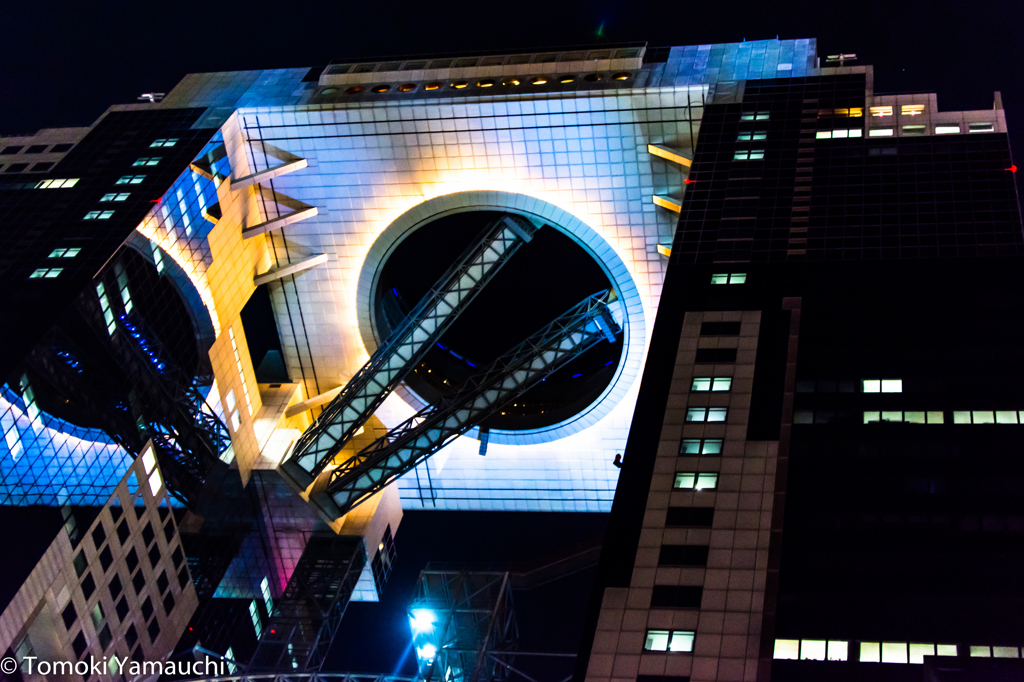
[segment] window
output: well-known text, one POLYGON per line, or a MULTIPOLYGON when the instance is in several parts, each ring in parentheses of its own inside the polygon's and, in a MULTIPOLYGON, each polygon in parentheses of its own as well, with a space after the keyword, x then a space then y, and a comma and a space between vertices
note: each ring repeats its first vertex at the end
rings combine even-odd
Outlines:
POLYGON ((712 275, 711 284, 743 284, 746 280, 746 273, 718 273, 712 275))
POLYGON ((924 135, 926 131, 926 127, 923 125, 907 125, 902 127, 903 135, 908 136, 915 136, 924 135))
POLYGON ((709 455, 719 455, 722 453, 723 439, 684 439, 681 444, 679 454, 682 455, 690 454, 709 455))
POLYGON ((62 619, 66 630, 70 631, 71 628, 77 620, 77 614, 73 604, 73 602, 69 602, 62 613, 62 619))
POLYGON ((102 282, 98 282, 96 286, 97 293, 108 331, 108 334, 113 335, 116 328, 115 320, 107 297, 105 292, 105 288, 102 282))
POLYGON ((872 117, 884 117, 893 115, 893 107, 888 105, 886 106, 874 106, 869 108, 869 111, 872 117))
POLYGON ((229 334, 237 369, 238 370, 249 415, 252 416, 253 410, 248 389, 242 369, 242 366, 233 328, 229 326, 229 334))
POLYGON ((906 412, 896 411, 865 411, 863 414, 863 424, 878 422, 897 422, 927 424, 940 424, 944 423, 943 412, 939 411, 931 411, 927 412, 917 411, 910 411, 906 412))
POLYGON ((61 188, 69 188, 74 186, 80 180, 77 178, 70 179, 54 179, 42 180, 33 187, 36 189, 61 188))
POLYGON ((863 107, 853 107, 851 108, 819 109, 818 114, 818 118, 839 117, 843 117, 858 118, 863 116, 863 107))
POLYGON ((163 600, 164 612, 170 615, 175 605, 175 601, 172 593, 168 592, 165 596, 163 600))
POLYGON ((106 211, 91 211, 86 214, 83 219, 85 220, 100 219, 109 219, 114 214, 114 210, 108 210, 106 211))
POLYGON ((100 554, 100 560, 102 568, 104 572, 108 570, 113 561, 112 555, 109 545, 102 550, 100 554))
POLYGON ((740 334, 741 324, 738 320, 733 322, 703 322, 699 331, 701 336, 736 336, 740 334))
POLYGON ((748 112, 741 114, 740 120, 742 121, 769 120, 769 112, 748 112))
POLYGON ((154 618, 147 628, 147 632, 149 636, 151 642, 155 643, 160 633, 159 620, 154 618))
POLYGON ((901 115, 905 115, 914 116, 923 114, 925 109, 925 104, 907 104, 901 106, 901 115))
POLYGON ((700 392, 712 391, 716 392, 731 391, 732 377, 721 377, 709 378, 699 377, 692 380, 691 391, 700 392))
POLYGON ((86 570, 87 566, 87 562, 84 555, 84 551, 80 551, 74 558, 73 563, 77 576, 81 577, 86 570))
POLYGON ((737 349, 733 348, 722 348, 718 349, 697 349, 695 356, 695 362, 699 364, 702 363, 734 363, 736 360, 737 349))
POLYGON ((180 567, 184 557, 181 547, 176 547, 171 556, 173 562, 176 569, 180 567))
POLYGON ((694 632, 688 631, 648 630, 644 648, 647 651, 688 652, 692 652, 693 648, 694 632))
POLYGON ((130 572, 134 571, 137 566, 139 562, 136 550, 133 547, 128 553, 125 558, 126 564, 130 572))
POLYGON ((75 656, 80 659, 85 652, 87 647, 86 641, 83 633, 79 632, 72 645, 75 656))
POLYGON ((671 507, 667 510, 666 519, 666 527, 704 527, 709 528, 712 526, 714 511, 713 507, 671 507))
POLYGON ((686 421, 691 422, 725 422, 727 414, 727 408, 688 408, 686 416, 686 421))
POLYGON ((703 586, 677 586, 655 585, 652 593, 651 608, 700 608, 702 599, 703 586))
POLYGON ((764 150, 744 150, 742 151, 736 151, 734 154, 733 160, 760 160, 764 158, 764 150))
POLYGON ((737 141, 751 141, 766 140, 767 133, 763 131, 754 131, 756 132, 740 133, 737 138, 737 141))
POLYGON ((990 122, 976 122, 968 124, 968 133, 993 132, 994 130, 994 125, 990 122))
POLYGON ((62 272, 63 268, 43 268, 34 270, 30 275, 29 278, 57 278, 62 272))
POLYGON ((801 640, 800 655, 800 660, 826 660, 826 641, 822 640, 801 640))
POLYGON ((709 490, 717 488, 718 477, 718 473, 704 472, 677 472, 675 477, 674 488, 681 489, 709 490))
POLYGON ((983 410, 979 411, 953 411, 953 424, 1013 424, 1024 423, 1024 411, 992 411, 983 410))
POLYGON ((710 547, 701 545, 662 545, 659 555, 659 565, 664 566, 706 566, 710 547))
POLYGON ((141 184, 144 180, 146 176, 144 175, 127 175, 129 176, 124 176, 118 179, 115 184, 119 185, 128 184, 141 184))
POLYGON ((249 606, 249 613, 258 639, 262 635, 263 628, 259 611, 255 600, 252 600, 249 606))
POLYGON ((162 157, 142 157, 135 161, 132 165, 137 167, 138 166, 153 166, 158 165, 162 157))
POLYGON ((171 138, 167 139, 158 139, 151 143, 150 146, 151 148, 156 147, 173 147, 178 143, 179 139, 177 138, 171 138))
POLYGON ((116 600, 123 590, 122 584, 119 576, 116 573, 111 579, 108 585, 108 589, 113 600, 116 600))
POLYGON ((91 573, 87 573, 81 584, 82 591, 85 598, 89 599, 95 590, 96 586, 95 581, 91 573))
POLYGON ((125 314, 130 313, 133 308, 133 304, 128 286, 127 275, 121 262, 115 262, 115 269, 116 277, 124 308, 125 314))
POLYGON ((862 129, 849 129, 847 130, 817 131, 816 135, 816 139, 833 139, 854 138, 858 138, 862 136, 862 129))
POLYGON ((60 249, 56 249, 49 254, 48 258, 74 258, 80 253, 81 249, 79 248, 64 248, 60 249))
POLYGON ((17 163, 9 165, 5 172, 6 173, 19 173, 24 171, 28 168, 29 164, 27 163, 17 163))
POLYGON ((859 662, 881 662, 880 650, 880 646, 878 642, 860 642, 859 651, 859 662))
POLYGON ((154 264, 156 268, 158 276, 163 273, 164 265, 162 255, 160 247, 155 244, 151 242, 152 251, 154 260, 154 264))
POLYGON ((892 136, 894 132, 893 128, 873 128, 868 131, 868 137, 885 137, 892 136))
POLYGON ((936 125, 935 128, 935 135, 950 134, 956 134, 960 133, 960 125, 936 125))
POLYGON ((907 643, 903 642, 883 642, 881 645, 881 661, 884 663, 899 663, 904 664, 908 663, 908 656, 907 643))
POLYGON ((52 146, 51 153, 63 153, 68 151, 75 145, 72 143, 63 143, 52 146))
POLYGON ((780 660, 797 660, 799 656, 800 640, 780 639, 776 639, 774 649, 773 658, 780 660))
POLYGON ((123 545, 128 538, 130 531, 127 524, 127 520, 123 520, 117 528, 117 533, 120 543, 123 545))
POLYGON ((902 379, 866 379, 862 381, 862 389, 864 393, 902 393, 902 379))
POLYGON ((33 145, 28 147, 25 151, 26 154, 36 154, 43 153, 46 149, 48 145, 33 145))
POLYGON ((993 658, 1019 658, 1019 653, 1017 647, 1007 646, 993 646, 993 658))
POLYGON ((100 200, 102 202, 117 202, 126 200, 129 196, 130 193, 109 193, 104 195, 100 200))
POLYGON ((0 155, 9 155, 16 154, 22 150, 23 146, 15 145, 5 147, 1 152, 0 150, 0 155))

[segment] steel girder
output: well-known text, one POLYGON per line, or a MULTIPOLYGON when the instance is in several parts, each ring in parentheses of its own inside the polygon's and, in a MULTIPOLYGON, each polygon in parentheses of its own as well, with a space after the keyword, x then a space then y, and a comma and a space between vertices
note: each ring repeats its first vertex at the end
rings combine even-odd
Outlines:
POLYGON ((454 438, 465 433, 565 364, 602 340, 613 341, 620 330, 606 304, 610 296, 608 290, 588 297, 491 364, 485 371, 469 380, 459 391, 424 409, 342 463, 332 473, 326 489, 311 496, 311 500, 319 505, 330 515, 344 514, 438 451, 454 438))
POLYGON ((408 373, 416 367, 434 344, 515 252, 532 238, 535 228, 522 218, 505 214, 487 228, 479 241, 469 247, 414 308, 318 417, 297 443, 293 454, 281 467, 282 472, 301 488, 306 488, 330 462, 408 373))

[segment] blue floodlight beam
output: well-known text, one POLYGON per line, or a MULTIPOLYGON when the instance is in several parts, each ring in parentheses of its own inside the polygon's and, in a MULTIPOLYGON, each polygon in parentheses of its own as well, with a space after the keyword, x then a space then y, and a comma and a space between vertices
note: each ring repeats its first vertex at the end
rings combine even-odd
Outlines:
POLYGON ((522 245, 531 241, 536 228, 523 218, 506 214, 494 221, 477 241, 464 252, 382 344, 300 438, 291 457, 281 465, 280 471, 300 489, 307 488, 408 373, 420 363, 428 352, 466 307, 522 245))
POLYGON ((469 379, 457 392, 424 409, 343 462, 333 471, 325 490, 312 494, 309 499, 333 519, 343 515, 434 454, 455 438, 477 425, 570 361, 612 334, 612 340, 621 331, 608 310, 609 291, 603 291, 588 297, 495 361, 482 373, 469 379))

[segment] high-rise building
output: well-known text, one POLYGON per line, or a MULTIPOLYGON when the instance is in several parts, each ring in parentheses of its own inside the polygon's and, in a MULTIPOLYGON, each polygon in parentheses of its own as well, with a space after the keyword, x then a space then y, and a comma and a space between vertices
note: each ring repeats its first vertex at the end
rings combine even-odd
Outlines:
POLYGON ((113 107, 93 126, 0 139, 1 277, 11 300, 2 314, 0 504, 59 506, 71 519, 105 505, 144 450, 156 458, 191 582, 188 629, 146 656, 214 656, 252 671, 319 670, 349 600, 377 600, 391 572, 403 510, 611 511, 609 531, 577 671, 581 680, 921 679, 922 671, 1018 656, 1024 640, 1012 570, 1023 551, 1014 435, 1024 419, 1015 389, 1021 223, 1001 101, 988 111, 940 112, 934 95, 875 95, 871 67, 823 63, 812 39, 665 48, 623 44, 543 51, 342 60, 322 67, 189 75, 164 97, 113 107))

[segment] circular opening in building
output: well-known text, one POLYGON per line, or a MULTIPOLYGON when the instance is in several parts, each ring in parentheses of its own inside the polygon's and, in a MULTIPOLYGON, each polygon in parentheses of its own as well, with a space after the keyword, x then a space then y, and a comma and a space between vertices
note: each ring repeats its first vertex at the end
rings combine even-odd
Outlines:
POLYGON ((430 82, 424 85, 424 90, 431 91, 441 88, 442 83, 438 82, 430 82))
POLYGON ((491 79, 486 79, 477 82, 477 87, 486 88, 494 86, 495 81, 491 79))
POLYGON ((374 93, 383 93, 389 91, 389 86, 385 85, 380 85, 373 87, 371 91, 374 93))
POLYGON ((622 81, 626 80, 630 78, 631 74, 626 72, 621 72, 613 75, 612 78, 613 80, 622 81))
POLYGON ((361 86, 352 86, 348 88, 344 91, 348 94, 355 94, 364 92, 365 88, 361 86))
POLYGON ((533 85, 542 85, 548 82, 545 77, 539 76, 541 77, 535 77, 529 82, 533 85))
POLYGON ((575 76, 571 75, 564 75, 559 78, 559 83, 564 84, 571 83, 576 80, 575 76))
POLYGON ((503 81, 503 85, 508 86, 517 86, 521 83, 519 79, 515 78, 510 78, 503 81))
POLYGON ((597 73, 591 73, 584 76, 584 80, 588 82, 597 82, 602 80, 602 75, 597 73))
MULTIPOLYGON (((486 369, 490 363, 590 295, 613 287, 599 263, 573 239, 549 224, 536 231, 531 241, 521 247, 461 314, 404 382, 422 400, 434 404, 486 369)), ((382 264, 371 306, 379 342, 388 335, 470 245, 503 213, 495 211, 476 211, 445 215, 417 229, 401 242, 382 264)), ((483 422, 481 427, 512 431, 545 428, 570 418, 590 406, 612 381, 623 352, 623 334, 613 343, 599 342, 517 398, 500 413, 483 422)))
POLYGON ((337 88, 330 87, 324 89, 320 91, 319 95, 330 95, 334 94, 338 92, 337 88))
POLYGON ((464 89, 469 85, 468 81, 456 81, 451 83, 451 87, 455 89, 464 89))
POLYGON ((397 87, 398 91, 403 92, 410 92, 416 89, 416 85, 413 83, 405 83, 397 87))

